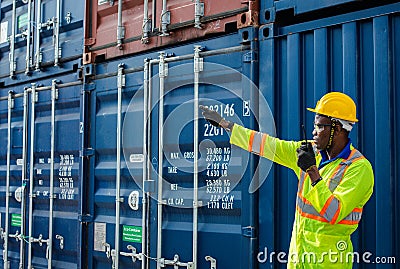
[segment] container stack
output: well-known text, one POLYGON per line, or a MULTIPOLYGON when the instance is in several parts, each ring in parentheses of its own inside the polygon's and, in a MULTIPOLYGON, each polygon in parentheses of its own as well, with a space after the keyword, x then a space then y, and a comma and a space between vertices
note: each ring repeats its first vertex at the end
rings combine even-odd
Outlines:
POLYGON ((375 175, 374 195, 364 208, 362 220, 352 239, 360 260, 354 262, 354 268, 380 268, 377 257, 388 268, 396 268, 395 259, 399 260, 400 190, 397 178, 400 171, 400 146, 397 139, 400 96, 398 92, 400 4, 395 1, 342 1, 260 0, 249 1, 175 0, 97 0, 76 1, 48 0, 0 0, 0 203, 1 261, 5 268, 133 268, 242 269, 285 268, 294 218, 297 180, 294 172, 231 145, 228 133, 204 120, 198 105, 207 106, 232 122, 288 140, 302 140, 300 125, 304 123, 310 140, 314 114, 305 111, 328 91, 345 92, 356 101, 359 122, 351 132, 352 143, 372 162, 375 175), (370 252, 369 263, 362 257, 370 252))

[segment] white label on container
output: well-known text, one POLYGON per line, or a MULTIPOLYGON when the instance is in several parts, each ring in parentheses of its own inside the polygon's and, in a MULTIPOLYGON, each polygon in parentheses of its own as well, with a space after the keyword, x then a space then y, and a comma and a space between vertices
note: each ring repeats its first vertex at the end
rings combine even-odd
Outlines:
POLYGON ((23 164, 23 159, 17 159, 16 163, 17 165, 22 166, 23 164))
POLYGON ((130 157, 130 162, 133 163, 143 162, 144 160, 144 155, 142 154, 131 154, 130 157))
POLYGON ((62 154, 64 155, 60 155, 59 172, 58 170, 59 182, 60 182, 59 186, 61 190, 61 191, 58 196, 59 199, 64 200, 72 200, 75 198, 74 189, 74 181, 72 175, 72 168, 74 164, 75 160, 75 156, 72 154, 62 154))
POLYGON ((106 234, 106 223, 99 223, 95 222, 94 227, 94 250, 96 251, 100 251, 105 252, 106 234))
POLYGON ((8 42, 7 41, 8 25, 8 21, 7 21, 0 23, 0 43, 8 42))
POLYGON ((22 201, 22 197, 23 191, 24 190, 22 186, 20 187, 18 187, 15 191, 14 196, 17 201, 17 202, 21 202, 22 201))
POLYGON ((138 210, 139 208, 139 192, 137 191, 132 191, 129 196, 128 200, 128 204, 132 210, 138 210))

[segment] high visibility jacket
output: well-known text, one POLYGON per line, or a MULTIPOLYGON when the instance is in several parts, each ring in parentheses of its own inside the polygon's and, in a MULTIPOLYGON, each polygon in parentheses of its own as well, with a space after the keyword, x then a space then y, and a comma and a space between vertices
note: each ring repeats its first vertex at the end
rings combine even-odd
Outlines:
POLYGON ((299 178, 296 205, 296 210, 289 251, 287 258, 289 268, 352 268, 352 262, 362 257, 353 252, 350 236, 357 228, 361 218, 363 207, 373 193, 374 177, 370 162, 357 150, 349 144, 347 158, 339 158, 321 165, 322 156, 320 151, 316 156, 316 160, 322 180, 313 187, 308 174, 304 173, 297 165, 297 156, 296 149, 300 147, 301 142, 287 141, 281 140, 262 133, 250 130, 235 124, 232 131, 230 142, 235 145, 276 162, 293 170, 299 178))

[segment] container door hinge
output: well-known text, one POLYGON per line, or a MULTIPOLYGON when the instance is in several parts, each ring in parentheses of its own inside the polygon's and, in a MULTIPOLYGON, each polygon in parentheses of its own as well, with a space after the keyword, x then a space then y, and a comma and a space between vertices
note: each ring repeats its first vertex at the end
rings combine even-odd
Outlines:
POLYGON ((257 62, 258 60, 258 53, 254 51, 252 51, 245 53, 243 56, 243 62, 246 63, 257 62))
POLYGON ((152 23, 151 19, 147 18, 145 20, 144 18, 142 29, 142 37, 141 41, 143 44, 147 44, 149 41, 149 36, 151 31, 152 23))
POLYGON ((160 265, 160 267, 173 266, 174 268, 175 269, 179 269, 179 267, 185 267, 188 269, 193 269, 194 267, 194 263, 192 262, 183 262, 179 261, 179 255, 177 254, 175 254, 173 260, 168 260, 164 258, 160 258, 158 261, 158 262, 160 265))
POLYGON ((62 250, 64 247, 64 237, 60 235, 57 234, 56 237, 56 239, 60 241, 59 244, 60 249, 62 250))
POLYGON ((126 84, 125 81, 124 66, 126 66, 122 63, 121 62, 118 66, 118 71, 117 84, 118 88, 122 88, 125 87, 126 84))
POLYGON ((246 237, 253 238, 255 238, 255 228, 251 226, 246 226, 248 227, 242 227, 242 235, 246 237))
POLYGON ((117 29, 117 46, 119 49, 123 49, 122 48, 123 39, 125 38, 125 27, 123 26, 118 26, 117 29))
POLYGON ((202 29, 201 22, 201 17, 205 16, 204 15, 204 3, 199 0, 196 0, 195 5, 195 23, 194 27, 200 29, 202 29))
POLYGON ((194 61, 194 73, 198 73, 203 71, 204 67, 204 62, 202 57, 201 59, 199 53, 203 50, 204 50, 204 47, 197 45, 195 45, 194 48, 194 56, 195 54, 194 61))
POLYGON ((161 17, 161 31, 160 36, 169 36, 169 33, 167 28, 170 23, 170 11, 166 10, 162 10, 161 17))
POLYGON ((93 222, 93 216, 88 214, 84 215, 78 215, 78 221, 82 223, 89 223, 93 222))
POLYGON ((168 63, 165 62, 165 52, 160 52, 160 57, 159 55, 160 60, 159 65, 159 77, 162 78, 167 77, 168 75, 168 63))
POLYGON ((13 91, 9 91, 8 98, 8 108, 13 109, 14 107, 14 96, 13 98, 14 93, 13 91))
POLYGON ((92 148, 85 148, 81 150, 80 153, 80 157, 90 157, 94 155, 95 154, 95 150, 92 148))
POLYGON ((210 256, 206 256, 205 259, 205 260, 210 262, 210 269, 217 269, 216 260, 215 258, 214 260, 214 258, 210 256))
POLYGON ((127 249, 131 251, 132 252, 120 252, 120 255, 127 257, 131 257, 133 263, 135 263, 137 259, 138 260, 142 260, 143 258, 143 254, 141 253, 137 253, 137 252, 136 248, 131 245, 129 245, 128 244, 127 249))

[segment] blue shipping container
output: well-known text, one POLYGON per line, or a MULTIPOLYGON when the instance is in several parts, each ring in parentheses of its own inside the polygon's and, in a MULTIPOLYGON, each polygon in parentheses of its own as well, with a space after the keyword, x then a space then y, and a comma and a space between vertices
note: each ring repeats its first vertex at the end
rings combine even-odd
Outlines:
MULTIPOLYGON (((207 123, 199 113, 198 104, 210 106, 226 117, 254 127, 258 111, 257 72, 256 29, 245 29, 241 33, 174 48, 152 55, 143 63, 143 56, 128 58, 96 65, 94 81, 86 87, 91 87, 90 148, 95 149, 95 158, 89 168, 91 195, 87 201, 88 215, 93 216, 93 221, 87 228, 89 250, 87 259, 89 268, 107 268, 114 266, 141 268, 142 264, 148 264, 149 268, 176 264, 189 268, 210 268, 216 261, 227 268, 247 268, 254 262, 253 253, 257 250, 256 235, 257 217, 256 194, 248 191, 251 180, 259 181, 253 177, 255 169, 255 158, 246 152, 231 147, 226 132, 207 123), (235 259, 225 253, 237 252, 235 259)), ((271 122, 264 128, 273 134, 274 128, 271 114, 271 122)), ((267 161, 264 170, 272 165, 267 161)))
MULTIPOLYGON (((385 268, 399 268, 393 262, 399 259, 399 213, 398 200, 400 192, 398 181, 399 163, 398 119, 398 106, 399 49, 400 43, 398 31, 400 4, 389 5, 328 18, 282 27, 271 24, 260 26, 260 75, 260 89, 265 95, 273 111, 276 120, 278 136, 284 139, 297 140, 301 138, 300 123, 306 123, 310 139, 314 114, 305 110, 306 107, 314 107, 317 100, 328 91, 338 91, 346 93, 356 100, 359 123, 356 124, 350 135, 353 143, 373 165, 375 176, 375 187, 373 196, 364 208, 363 217, 358 230, 352 237, 355 249, 360 255, 360 261, 353 266, 357 268, 381 268, 382 264, 376 264, 381 260, 386 261, 385 268), (368 252, 373 255, 364 262, 361 255, 368 252)), ((260 222, 269 224, 269 230, 264 225, 260 225, 260 252, 266 247, 271 251, 287 251, 294 217, 296 190, 296 176, 286 168, 276 167, 271 174, 267 184, 261 190, 261 194, 270 193, 273 199, 266 195, 260 195, 260 222), (268 214, 264 212, 270 208, 274 210, 268 214), (270 215, 277 211, 271 221, 270 215)), ((280 268, 276 259, 271 262, 280 268)))
POLYGON ((0 50, 0 77, 3 83, 7 85, 24 82, 27 79, 34 79, 67 71, 73 68, 77 64, 83 53, 83 30, 84 2, 80 1, 44 0, 30 0, 24 1, 10 0, 0 2, 1 13, 0 50), (54 66, 59 68, 52 68, 54 66))

